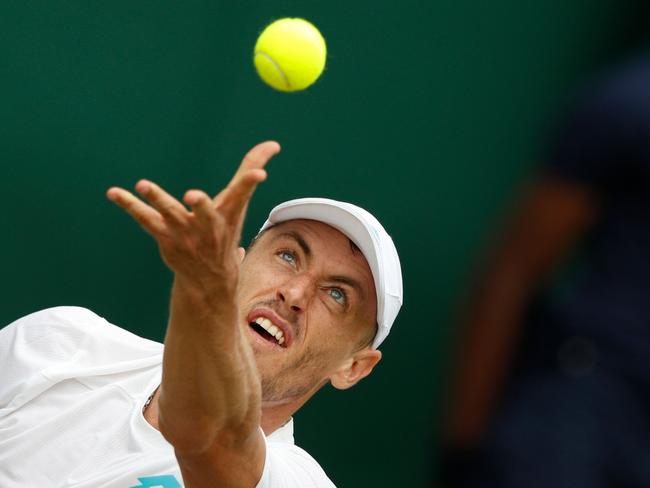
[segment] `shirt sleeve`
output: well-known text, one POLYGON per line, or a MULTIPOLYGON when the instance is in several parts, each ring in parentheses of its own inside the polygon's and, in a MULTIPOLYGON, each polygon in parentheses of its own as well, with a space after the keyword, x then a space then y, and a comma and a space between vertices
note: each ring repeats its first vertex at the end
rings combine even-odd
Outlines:
POLYGON ((296 445, 278 442, 272 442, 266 441, 266 458, 262 476, 256 488, 335 488, 335 486, 314 458, 305 451, 296 445))

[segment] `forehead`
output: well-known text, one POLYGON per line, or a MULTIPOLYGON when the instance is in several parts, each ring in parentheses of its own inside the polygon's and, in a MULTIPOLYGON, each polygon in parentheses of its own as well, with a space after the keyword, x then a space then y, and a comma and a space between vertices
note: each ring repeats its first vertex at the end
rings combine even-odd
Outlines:
POLYGON ((347 236, 335 228, 327 224, 317 221, 305 219, 296 219, 279 223, 274 225, 265 232, 268 236, 269 240, 276 240, 284 237, 297 239, 296 238, 300 237, 305 240, 304 244, 308 244, 312 247, 316 248, 321 247, 331 248, 338 251, 346 251, 345 254, 351 254, 356 259, 360 259, 367 263, 361 251, 357 248, 347 236))

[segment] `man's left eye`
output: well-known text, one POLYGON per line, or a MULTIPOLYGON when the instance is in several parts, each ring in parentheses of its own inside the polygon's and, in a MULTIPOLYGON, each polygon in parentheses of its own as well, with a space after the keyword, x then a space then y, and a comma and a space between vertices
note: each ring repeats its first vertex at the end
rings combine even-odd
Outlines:
POLYGON ((291 264, 295 264, 296 259, 295 255, 291 252, 287 251, 281 251, 279 254, 280 258, 284 260, 291 264))
POLYGON ((330 296, 338 303, 342 305, 345 305, 346 301, 346 296, 343 290, 337 288, 333 288, 329 290, 329 292, 330 296))

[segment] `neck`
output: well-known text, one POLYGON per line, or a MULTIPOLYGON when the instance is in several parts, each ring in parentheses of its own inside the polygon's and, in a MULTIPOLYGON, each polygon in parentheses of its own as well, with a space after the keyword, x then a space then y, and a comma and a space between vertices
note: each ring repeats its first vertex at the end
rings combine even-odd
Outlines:
POLYGON ((305 397, 289 403, 263 402, 262 403, 261 427, 267 437, 288 422, 295 412, 307 401, 308 397, 305 397))
MULTIPOLYGON (((289 403, 263 402, 262 408, 260 425, 266 436, 268 436, 288 422, 293 414, 304 404, 311 395, 305 395, 305 396, 293 401, 289 403)), ((146 421, 155 429, 160 430, 158 421, 159 409, 158 401, 160 394, 160 388, 158 387, 148 405, 144 408, 143 415, 146 421)))

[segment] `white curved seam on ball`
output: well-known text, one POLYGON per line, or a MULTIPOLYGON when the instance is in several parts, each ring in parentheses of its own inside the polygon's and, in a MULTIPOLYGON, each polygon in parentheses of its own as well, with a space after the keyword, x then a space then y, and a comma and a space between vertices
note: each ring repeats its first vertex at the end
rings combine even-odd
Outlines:
POLYGON ((271 56, 262 51, 258 51, 254 54, 259 55, 260 55, 266 58, 275 68, 280 74, 285 83, 286 87, 290 90, 291 89, 291 85, 288 79, 285 74, 280 67, 274 60, 271 56))

